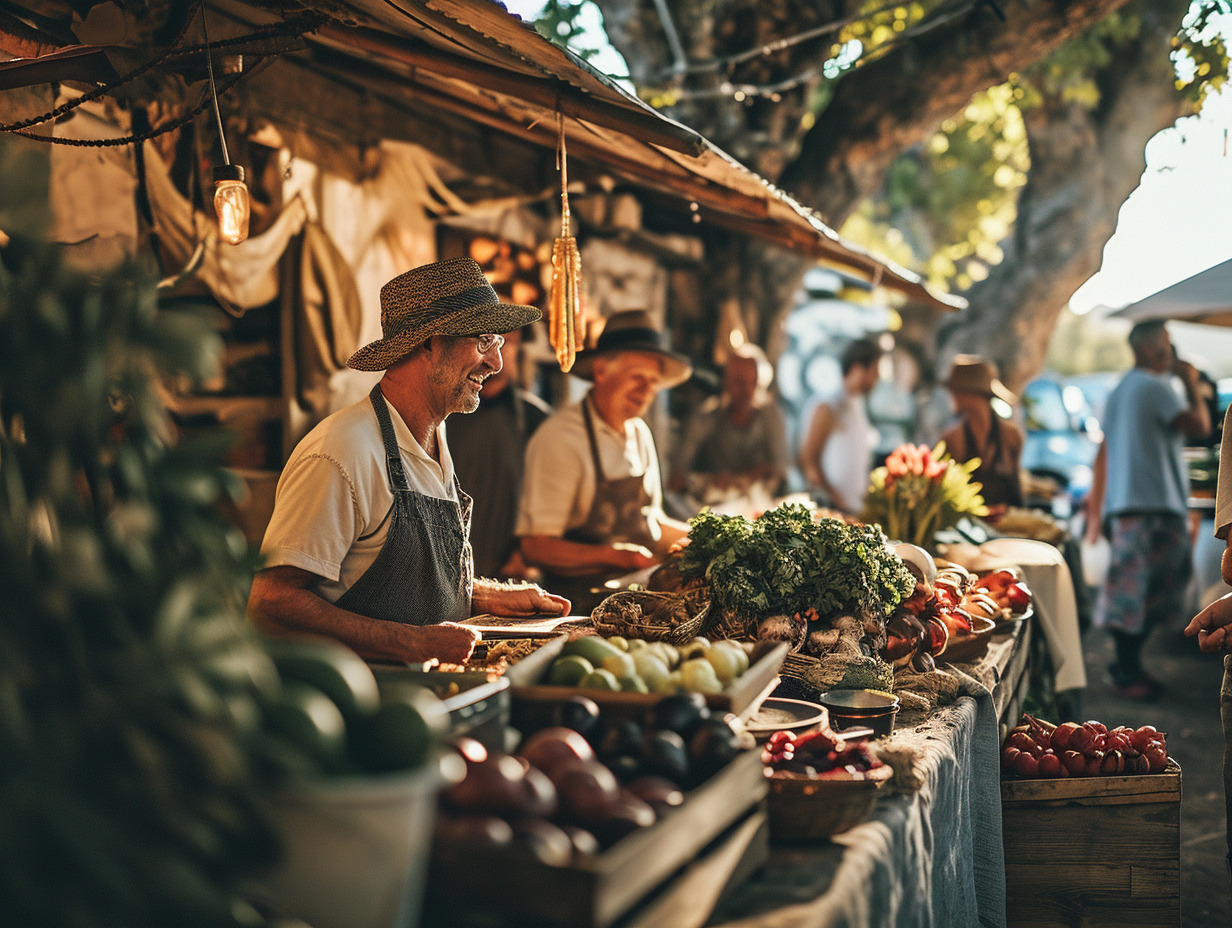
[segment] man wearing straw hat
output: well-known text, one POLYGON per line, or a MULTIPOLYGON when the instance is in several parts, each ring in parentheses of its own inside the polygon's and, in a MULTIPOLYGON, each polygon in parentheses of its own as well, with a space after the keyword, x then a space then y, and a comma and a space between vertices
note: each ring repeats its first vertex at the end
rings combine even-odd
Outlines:
POLYGON ((347 362, 352 369, 385 372, 369 397, 322 420, 295 448, 278 482, 274 511, 262 545, 265 566, 254 579, 248 613, 260 627, 275 634, 312 633, 336 638, 367 659, 402 661, 440 660, 458 664, 469 659, 478 633, 454 623, 481 612, 510 616, 566 614, 569 602, 528 584, 515 588, 473 578, 469 531, 471 501, 458 485, 443 428, 447 415, 475 411, 484 379, 501 369, 502 335, 538 320, 540 311, 532 307, 501 303, 477 264, 469 258, 453 258, 413 269, 389 281, 381 290, 382 338, 358 350, 347 362))
POLYGON ((657 452, 651 432, 643 418, 660 391, 685 382, 693 371, 686 358, 671 351, 647 311, 633 310, 611 315, 594 349, 579 355, 572 373, 595 384, 583 400, 557 412, 539 427, 528 446, 522 498, 516 530, 525 561, 545 571, 550 587, 567 592, 582 609, 595 605, 594 590, 604 579, 655 565, 673 543, 686 535, 689 526, 666 516, 662 508, 662 486, 657 452))
POLYGON ((1025 438, 1018 425, 1008 418, 1017 398, 998 379, 993 364, 975 355, 957 355, 944 385, 951 391, 960 421, 942 435, 947 450, 956 461, 963 462, 979 457, 980 466, 972 475, 972 480, 981 483, 984 501, 991 506, 1022 506, 1023 496, 1019 466, 1025 438), (998 399, 1004 408, 1000 411, 993 407, 998 399))

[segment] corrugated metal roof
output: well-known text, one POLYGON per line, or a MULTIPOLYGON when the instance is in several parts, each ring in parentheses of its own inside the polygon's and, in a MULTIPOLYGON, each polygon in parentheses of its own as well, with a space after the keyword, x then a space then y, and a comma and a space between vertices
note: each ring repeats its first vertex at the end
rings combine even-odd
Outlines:
POLYGON ((572 54, 546 41, 530 26, 495 3, 478 0, 349 0, 327 4, 332 16, 344 5, 357 14, 356 26, 328 25, 308 40, 388 70, 408 84, 449 99, 487 119, 491 125, 550 148, 556 145, 556 113, 564 115, 571 155, 601 163, 633 183, 696 205, 703 219, 853 269, 871 281, 946 310, 966 306, 963 299, 931 290, 917 275, 844 240, 812 212, 687 127, 669 119, 572 54))
MULTIPOLYGON (((439 107, 550 151, 557 145, 557 118, 563 119, 570 155, 698 213, 702 220, 831 262, 920 302, 947 309, 965 306, 963 299, 931 290, 916 274, 842 239, 812 212, 687 127, 666 117, 577 57, 545 40, 528 24, 489 0, 301 0, 302 5, 327 16, 325 24, 303 37, 305 48, 286 52, 344 85, 381 85, 420 106, 439 107)), ((242 0, 209 0, 209 8, 239 25, 257 28, 276 23, 280 15, 262 3, 242 0)))

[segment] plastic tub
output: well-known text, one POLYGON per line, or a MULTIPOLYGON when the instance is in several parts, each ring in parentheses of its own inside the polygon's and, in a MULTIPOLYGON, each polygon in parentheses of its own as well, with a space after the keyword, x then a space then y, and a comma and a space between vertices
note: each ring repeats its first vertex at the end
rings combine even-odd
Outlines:
POLYGON ((366 777, 347 777, 284 790, 266 797, 266 812, 284 847, 282 863, 257 881, 269 904, 281 915, 295 916, 314 928, 416 928, 419 923, 438 794, 443 778, 435 762, 418 771, 366 777))

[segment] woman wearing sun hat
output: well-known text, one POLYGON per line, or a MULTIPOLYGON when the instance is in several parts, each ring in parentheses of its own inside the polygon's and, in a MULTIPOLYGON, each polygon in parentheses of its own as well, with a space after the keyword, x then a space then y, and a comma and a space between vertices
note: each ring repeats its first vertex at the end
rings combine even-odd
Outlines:
POLYGON ((347 362, 352 369, 385 372, 369 397, 324 419, 297 445, 279 479, 273 513, 261 549, 266 564, 254 580, 248 608, 253 621, 271 633, 318 633, 341 640, 366 659, 419 662, 433 657, 456 664, 467 660, 477 633, 454 623, 480 612, 510 616, 567 613, 570 603, 533 586, 511 590, 473 576, 469 538, 470 500, 458 485, 442 425, 449 414, 474 412, 484 379, 501 368, 502 335, 541 318, 534 307, 502 303, 473 259, 453 258, 416 268, 389 281, 381 290, 382 338, 358 350, 347 362))
POLYGON ((955 460, 962 462, 978 457, 981 463, 971 478, 981 484, 984 501, 991 506, 1021 506, 1023 501, 1020 471, 1020 463, 1024 440, 1023 432, 1012 420, 1002 417, 993 406, 993 399, 1004 402, 1006 412, 1016 404, 1017 398, 1000 382, 993 364, 975 355, 957 355, 944 384, 951 391, 960 421, 942 435, 948 451, 955 460))

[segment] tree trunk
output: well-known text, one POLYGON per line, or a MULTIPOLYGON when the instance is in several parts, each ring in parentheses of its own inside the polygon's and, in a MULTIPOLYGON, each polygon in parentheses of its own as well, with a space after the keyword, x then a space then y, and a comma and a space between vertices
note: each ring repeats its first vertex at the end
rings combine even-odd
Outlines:
POLYGON ((1187 0, 1157 1, 1143 8, 1143 24, 1138 36, 1120 46, 1097 76, 1102 101, 1095 111, 1053 97, 1038 108, 1025 111, 1031 160, 1028 182, 1020 196, 1017 222, 1012 237, 1001 244, 1006 258, 966 293, 971 308, 942 325, 940 367, 945 370, 954 353, 967 351, 981 353, 997 362, 1007 386, 1017 392, 1043 369, 1049 340, 1059 314, 1074 292, 1100 267, 1104 245, 1114 232, 1120 207, 1139 182, 1144 166, 1146 141, 1187 112, 1187 105, 1173 86, 1169 42, 1188 4, 1187 0))
MULTIPOLYGON (((973 95, 1030 66, 1126 4, 1129 0, 1010 0, 1002 5, 1008 21, 1002 23, 989 4, 981 4, 846 74, 834 87, 834 96, 807 131, 811 93, 822 83, 819 74, 779 93, 779 100, 751 96, 738 103, 724 86, 774 85, 816 73, 829 53, 834 33, 677 83, 685 96, 664 111, 695 129, 818 212, 831 226, 839 227, 862 200, 879 193, 886 169, 898 154, 933 135, 943 121, 961 111, 973 95)), ((641 88, 670 87, 672 59, 666 35, 669 28, 678 32, 688 61, 695 64, 738 53, 851 15, 851 4, 789 0, 669 2, 670 24, 659 18, 653 0, 598 0, 611 42, 628 60, 633 81, 641 88)))
MULTIPOLYGON (((753 96, 737 104, 730 89, 742 83, 768 85, 805 74, 828 56, 833 34, 708 73, 672 78, 668 28, 678 31, 688 62, 695 64, 734 54, 851 14, 852 3, 793 0, 668 0, 670 24, 659 18, 653 0, 598 0, 612 43, 625 54, 638 87, 686 90, 678 103, 667 110, 813 208, 837 228, 864 199, 880 194, 888 167, 897 155, 927 140, 946 119, 960 113, 973 95, 1023 71, 1125 5, 1128 0, 1010 0, 1002 5, 1008 22, 999 21, 990 2, 981 4, 852 71, 832 86, 834 96, 806 132, 811 95, 821 80, 805 81, 773 101, 753 96)), ((1174 85, 1168 44, 1189 5, 1188 0, 1138 0, 1141 33, 1125 40, 1096 78, 1103 98, 1095 112, 1057 98, 1026 112, 1032 165, 1012 239, 1003 243, 1004 261, 967 293, 971 310, 941 323, 939 366, 943 371, 956 351, 979 351, 998 362, 1009 386, 1018 390, 1041 369, 1055 320, 1073 292, 1098 268, 1120 206, 1140 180, 1147 140, 1187 110, 1174 85)), ((806 264, 780 251, 753 244, 724 252, 723 268, 740 273, 715 273, 705 282, 711 306, 735 297, 748 317, 750 305, 760 311, 760 327, 752 329, 770 349, 806 264)))

